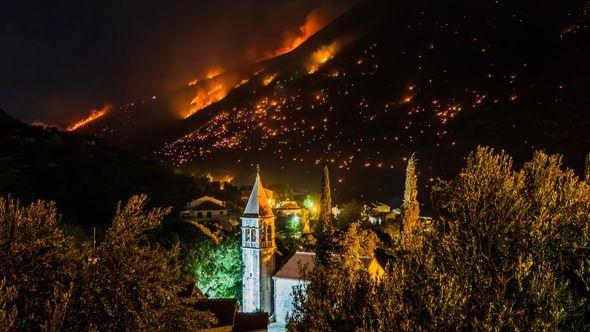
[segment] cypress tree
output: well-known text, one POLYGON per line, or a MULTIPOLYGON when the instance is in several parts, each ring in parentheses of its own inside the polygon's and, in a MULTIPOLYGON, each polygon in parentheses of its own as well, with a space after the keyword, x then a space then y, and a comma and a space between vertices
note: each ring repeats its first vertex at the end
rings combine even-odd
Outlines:
POLYGON ((324 166, 322 180, 322 192, 321 196, 319 220, 316 229, 316 248, 318 260, 321 262, 325 262, 328 256, 328 251, 332 246, 332 238, 333 232, 331 216, 331 196, 329 174, 328 166, 324 166))
POLYGON ((418 193, 417 188, 416 161, 414 153, 410 158, 407 165, 406 171, 405 188, 401 214, 402 218, 402 244, 405 246, 410 244, 412 236, 419 223, 419 218, 420 214, 419 205, 417 198, 418 193))

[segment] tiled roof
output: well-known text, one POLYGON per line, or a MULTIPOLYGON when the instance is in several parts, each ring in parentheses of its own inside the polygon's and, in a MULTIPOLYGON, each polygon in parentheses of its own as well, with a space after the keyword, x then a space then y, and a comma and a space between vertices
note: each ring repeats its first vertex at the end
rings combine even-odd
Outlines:
MULTIPOLYGON (((302 273, 303 269, 313 269, 315 262, 315 253, 311 252, 296 252, 281 268, 274 276, 279 278, 292 279, 302 279, 302 273)), ((370 257, 361 257, 361 261, 362 261, 365 268, 369 268, 370 265, 374 258, 370 257)))
POLYGON ((207 299, 196 301, 194 306, 196 310, 203 311, 208 311, 214 314, 219 322, 214 326, 218 327, 225 326, 233 326, 235 314, 237 310, 237 305, 235 299, 207 299))
POLYGON ((288 202, 279 207, 278 210, 290 210, 301 209, 297 203, 295 202, 288 202))
POLYGON ((190 208, 190 210, 212 211, 225 210, 228 208, 222 205, 221 205, 209 200, 206 200, 190 208))
POLYGON ((264 312, 259 312, 255 313, 239 313, 237 314, 232 332, 255 331, 266 330, 269 324, 269 320, 268 313, 264 312))

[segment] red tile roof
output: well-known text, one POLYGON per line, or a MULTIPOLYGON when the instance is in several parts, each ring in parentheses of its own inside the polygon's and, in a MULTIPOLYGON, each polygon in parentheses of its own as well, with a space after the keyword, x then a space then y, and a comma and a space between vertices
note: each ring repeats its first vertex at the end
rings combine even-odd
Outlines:
MULTIPOLYGON (((312 252, 296 252, 279 270, 274 276, 279 278, 292 279, 302 279, 302 271, 305 269, 311 270, 314 267, 316 254, 312 252)), ((369 267, 374 258, 370 257, 361 257, 361 259, 366 269, 369 267)))

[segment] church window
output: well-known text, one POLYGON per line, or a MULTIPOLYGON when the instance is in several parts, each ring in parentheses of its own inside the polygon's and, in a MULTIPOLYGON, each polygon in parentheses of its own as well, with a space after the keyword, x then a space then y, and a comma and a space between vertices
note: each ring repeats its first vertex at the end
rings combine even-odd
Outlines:
POLYGON ((256 242, 257 241, 256 236, 256 230, 254 229, 252 229, 252 237, 251 241, 254 242, 256 242))
POLYGON ((266 240, 270 242, 271 240, 272 242, 272 225, 268 225, 267 235, 267 239, 266 240))
POLYGON ((246 230, 246 242, 250 242, 251 240, 251 231, 248 227, 246 230))
POLYGON ((260 238, 261 242, 264 242, 266 238, 265 239, 266 230, 264 224, 261 228, 261 234, 260 238))

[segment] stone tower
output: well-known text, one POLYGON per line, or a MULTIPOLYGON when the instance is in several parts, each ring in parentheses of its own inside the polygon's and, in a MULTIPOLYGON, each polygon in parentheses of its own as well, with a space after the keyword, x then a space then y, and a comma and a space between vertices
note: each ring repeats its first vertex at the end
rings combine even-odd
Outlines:
POLYGON ((243 281, 243 312, 252 312, 261 311, 268 312, 270 316, 273 311, 272 276, 275 269, 275 219, 260 179, 259 170, 257 169, 256 179, 241 220, 242 230, 242 256, 244 268, 243 281))

